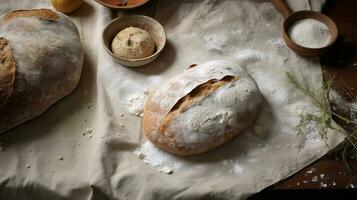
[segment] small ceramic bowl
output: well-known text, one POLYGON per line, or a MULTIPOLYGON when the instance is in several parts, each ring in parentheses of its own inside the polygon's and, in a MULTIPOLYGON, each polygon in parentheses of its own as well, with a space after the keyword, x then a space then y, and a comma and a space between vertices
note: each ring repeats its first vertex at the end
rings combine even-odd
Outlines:
POLYGON ((109 23, 104 30, 102 34, 102 39, 104 46, 105 50, 112 56, 115 61, 122 65, 130 67, 137 67, 149 64, 158 57, 164 48, 166 43, 166 34, 164 29, 159 22, 149 17, 141 15, 132 15, 130 16, 125 16, 114 20, 109 23), (149 32, 155 42, 156 48, 154 54, 148 57, 139 59, 131 59, 119 57, 115 56, 111 49, 111 45, 113 40, 117 34, 122 30, 129 27, 136 27, 140 28, 149 32))
POLYGON ((109 8, 121 10, 129 10, 134 9, 143 5, 150 1, 148 0, 128 0, 126 5, 122 5, 122 3, 125 1, 123 0, 94 0, 100 4, 109 8))
POLYGON ((334 22, 328 17, 319 12, 311 11, 299 11, 292 14, 288 17, 286 19, 284 22, 283 27, 283 37, 285 41, 289 48, 290 48, 300 55, 305 56, 316 56, 320 55, 325 52, 332 47, 332 46, 336 41, 338 37, 338 29, 334 22), (321 22, 327 26, 329 30, 331 35, 330 40, 326 46, 319 48, 310 48, 302 46, 294 42, 290 37, 288 32, 291 25, 296 22, 305 19, 314 19, 320 22, 321 22))

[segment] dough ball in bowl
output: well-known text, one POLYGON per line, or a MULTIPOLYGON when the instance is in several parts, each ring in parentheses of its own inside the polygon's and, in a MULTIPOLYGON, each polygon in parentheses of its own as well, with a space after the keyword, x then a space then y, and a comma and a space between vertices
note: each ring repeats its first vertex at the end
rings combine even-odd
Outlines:
POLYGON ((257 118, 261 102, 261 94, 255 82, 245 70, 233 63, 219 60, 220 61, 213 61, 186 69, 183 73, 176 76, 164 82, 150 92, 144 108, 143 127, 146 137, 157 146, 172 153, 185 156, 193 155, 203 153, 214 149, 228 142, 244 130, 257 118))
POLYGON ((113 40, 112 45, 112 50, 114 54, 118 57, 130 59, 136 59, 145 58, 150 56, 154 53, 155 49, 155 43, 151 35, 146 31, 140 28, 133 27, 129 27, 121 31, 117 34, 113 40))

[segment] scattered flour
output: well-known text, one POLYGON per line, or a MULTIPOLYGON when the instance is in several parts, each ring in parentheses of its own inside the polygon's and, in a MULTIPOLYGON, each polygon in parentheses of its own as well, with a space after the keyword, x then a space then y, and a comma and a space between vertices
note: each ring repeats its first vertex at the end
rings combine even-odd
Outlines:
POLYGON ((318 181, 318 177, 316 176, 314 176, 311 181, 313 182, 317 182, 318 181))
POLYGON ((268 41, 272 44, 273 44, 274 47, 278 48, 278 49, 287 47, 286 43, 281 39, 272 39, 268 41))
POLYGON ((174 170, 177 170, 181 168, 184 163, 181 159, 176 157, 165 151, 158 148, 154 145, 151 142, 147 141, 138 148, 134 153, 134 154, 146 164, 157 169, 161 172, 163 173, 170 174, 174 172, 174 170))
POLYGON ((228 160, 224 160, 221 162, 223 166, 225 166, 231 168, 230 172, 237 174, 242 174, 244 172, 244 168, 243 167, 237 160, 230 159, 228 160))
POLYGON ((235 57, 240 64, 244 67, 252 64, 256 64, 265 63, 263 62, 267 60, 267 57, 265 53, 263 52, 251 49, 247 49, 239 52, 235 57))
POLYGON ((307 174, 311 174, 317 169, 314 168, 312 168, 305 173, 307 174))
POLYGON ((320 181, 320 186, 324 188, 325 188, 329 185, 328 184, 321 182, 320 181))
POLYGON ((165 167, 167 166, 160 168, 159 167, 159 171, 166 174, 172 174, 173 173, 173 169, 169 167, 165 167))
POLYGON ((146 95, 144 93, 136 92, 134 90, 134 92, 128 95, 127 99, 128 109, 129 113, 134 115, 137 116, 142 117, 143 113, 144 105, 146 99, 146 95))
POLYGON ((242 174, 244 170, 242 166, 238 163, 235 163, 233 169, 236 174, 242 174))
POLYGON ((221 32, 209 33, 203 36, 203 40, 204 38, 206 48, 211 51, 214 51, 222 53, 222 52, 230 50, 229 47, 230 47, 229 43, 230 44, 232 38, 239 38, 242 32, 241 30, 233 30, 235 31, 227 32, 221 32))
POLYGON ((320 178, 323 179, 324 179, 325 175, 324 174, 320 174, 320 178))
MULTIPOLYGON (((330 100, 335 106, 331 108, 334 110, 338 110, 343 112, 348 115, 349 115, 350 119, 357 119, 357 102, 350 102, 344 99, 337 91, 333 90, 331 90, 330 93, 330 100)), ((357 97, 353 97, 356 99, 357 99, 357 97)))
POLYGON ((302 46, 309 48, 321 48, 328 45, 329 42, 331 37, 330 32, 327 26, 323 23, 317 20, 313 19, 304 19, 298 21, 291 25, 291 26, 288 31, 289 37, 296 43, 302 46))
MULTIPOLYGON (((152 167, 156 169, 160 172, 166 174, 171 174, 177 171, 193 167, 193 165, 187 160, 185 158, 176 156, 158 148, 153 144, 148 141, 143 144, 137 148, 134 154, 147 165, 152 167)), ((238 161, 233 159, 224 160, 219 164, 223 167, 227 168, 228 171, 235 174, 244 174, 244 168, 238 161)))

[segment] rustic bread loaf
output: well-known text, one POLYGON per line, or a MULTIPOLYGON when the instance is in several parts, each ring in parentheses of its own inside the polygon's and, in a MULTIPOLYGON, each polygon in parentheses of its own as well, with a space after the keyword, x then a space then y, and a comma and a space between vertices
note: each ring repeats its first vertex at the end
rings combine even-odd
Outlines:
POLYGON ((203 153, 211 150, 229 141, 253 122, 257 117, 261 101, 261 96, 258 88, 255 82, 246 71, 232 63, 225 61, 213 61, 200 65, 191 67, 187 69, 181 74, 170 79, 151 91, 145 104, 143 120, 143 127, 146 137, 157 146, 175 154, 186 156, 203 153))
POLYGON ((11 48, 8 41, 4 38, 0 38, 0 89, 0 108, 3 106, 9 97, 12 91, 13 86, 15 78, 16 66, 16 64, 13 57, 11 48))
POLYGON ((0 20, 0 125, 0 134, 20 124, 41 114, 57 101, 70 93, 76 86, 80 78, 84 55, 77 28, 70 19, 62 14, 46 9, 38 9, 34 10, 20 10, 9 13, 3 16, 0 20))

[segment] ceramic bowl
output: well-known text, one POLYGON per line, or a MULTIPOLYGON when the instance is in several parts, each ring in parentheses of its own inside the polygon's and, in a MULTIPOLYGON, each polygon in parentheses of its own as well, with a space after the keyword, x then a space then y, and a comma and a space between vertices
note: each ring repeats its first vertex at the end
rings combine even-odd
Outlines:
POLYGON ((141 15, 133 15, 129 16, 125 16, 114 20, 109 23, 104 30, 102 34, 102 39, 106 52, 117 62, 122 65, 130 67, 137 67, 149 64, 157 58, 160 54, 164 48, 166 43, 166 34, 164 29, 159 22, 149 17, 141 15), (111 44, 116 35, 122 30, 129 27, 136 27, 140 28, 149 32, 155 42, 156 48, 154 54, 150 56, 145 58, 135 59, 131 59, 119 57, 115 56, 111 49, 111 44))
POLYGON ((104 6, 109 8, 121 10, 127 10, 134 9, 143 5, 150 1, 148 0, 129 0, 127 1, 127 5, 124 6, 120 4, 124 1, 120 0, 95 0, 95 1, 104 6))
POLYGON ((334 22, 328 17, 324 15, 319 12, 311 11, 299 11, 292 14, 288 17, 286 19, 284 22, 283 27, 283 37, 288 47, 295 51, 298 54, 304 56, 316 56, 320 55, 330 49, 336 41, 338 37, 338 29, 334 22), (323 23, 327 26, 330 32, 331 36, 329 43, 325 46, 320 48, 310 48, 302 46, 294 42, 289 36, 288 32, 291 25, 298 21, 304 19, 314 19, 323 23))

